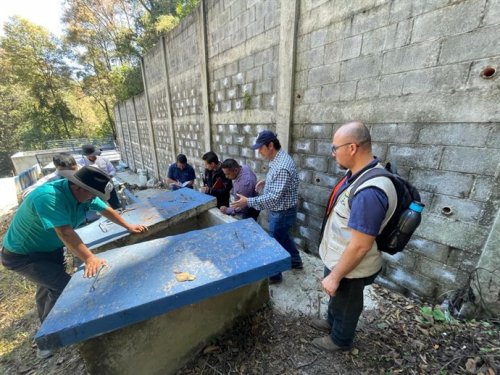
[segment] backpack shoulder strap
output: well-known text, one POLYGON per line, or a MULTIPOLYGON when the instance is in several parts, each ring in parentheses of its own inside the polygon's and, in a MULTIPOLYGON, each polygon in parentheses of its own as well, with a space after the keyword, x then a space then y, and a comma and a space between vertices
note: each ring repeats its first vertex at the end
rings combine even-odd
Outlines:
POLYGON ((350 208, 352 204, 352 200, 357 192, 359 186, 360 186, 367 181, 377 177, 386 177, 392 180, 393 174, 384 168, 382 167, 375 167, 370 169, 365 172, 355 180, 352 186, 351 190, 352 194, 349 194, 348 203, 350 208))

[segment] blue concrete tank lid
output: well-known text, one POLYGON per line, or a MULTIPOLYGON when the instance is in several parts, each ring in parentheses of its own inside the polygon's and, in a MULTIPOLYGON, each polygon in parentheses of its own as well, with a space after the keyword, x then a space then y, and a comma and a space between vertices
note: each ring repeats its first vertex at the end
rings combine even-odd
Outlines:
MULTIPOLYGON (((128 206, 122 216, 127 222, 137 224, 143 224, 149 227, 168 220, 180 214, 195 210, 199 211, 203 209, 206 210, 216 206, 216 198, 206 194, 201 193, 192 189, 185 188, 174 191, 164 192, 134 204, 128 206)), ((77 230, 77 232, 85 244, 91 249, 101 246, 105 244, 130 235, 128 231, 122 227, 111 222, 104 218, 99 219, 99 220, 77 230)))
POLYGON ((292 268, 289 254, 252 219, 248 219, 204 229, 111 250, 99 255, 110 263, 108 268, 101 270, 97 278, 84 279, 82 270, 75 273, 35 337, 39 349, 50 349, 75 343, 140 322, 178 308, 215 296, 292 268), (180 282, 175 278, 177 272, 185 272, 196 277, 192 281, 180 282))

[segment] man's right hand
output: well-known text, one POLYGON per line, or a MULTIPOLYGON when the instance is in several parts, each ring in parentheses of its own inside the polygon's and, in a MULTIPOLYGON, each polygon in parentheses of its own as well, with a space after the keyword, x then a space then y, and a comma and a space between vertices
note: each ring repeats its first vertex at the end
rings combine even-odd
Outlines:
POLYGON ((85 260, 85 264, 84 275, 85 278, 89 278, 93 277, 98 273, 99 269, 107 263, 104 259, 97 258, 97 257, 93 255, 85 260))

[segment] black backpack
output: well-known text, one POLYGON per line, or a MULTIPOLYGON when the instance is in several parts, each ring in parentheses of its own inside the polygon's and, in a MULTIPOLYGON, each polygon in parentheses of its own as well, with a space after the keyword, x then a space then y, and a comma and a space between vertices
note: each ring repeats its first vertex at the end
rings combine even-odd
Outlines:
POLYGON ((352 186, 351 193, 348 199, 349 207, 351 207, 352 200, 355 194, 359 192, 358 187, 366 181, 376 177, 384 176, 390 178, 393 183, 397 193, 397 202, 395 210, 393 214, 380 234, 376 238, 377 245, 379 250, 393 255, 403 250, 411 236, 400 236, 399 224, 401 215, 407 210, 413 201, 420 202, 421 198, 417 189, 405 179, 398 174, 395 167, 392 166, 391 163, 387 163, 385 168, 373 168, 365 173, 355 180, 352 186))

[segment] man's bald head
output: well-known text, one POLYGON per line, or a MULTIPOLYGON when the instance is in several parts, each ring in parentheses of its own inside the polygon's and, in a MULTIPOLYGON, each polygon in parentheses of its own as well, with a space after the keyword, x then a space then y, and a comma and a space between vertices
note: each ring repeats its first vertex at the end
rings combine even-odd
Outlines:
POLYGON ((343 137, 348 138, 353 142, 359 145, 367 145, 371 150, 371 138, 370 133, 368 129, 364 124, 360 122, 354 121, 355 122, 350 122, 343 125, 337 130, 336 134, 337 134, 343 137))

